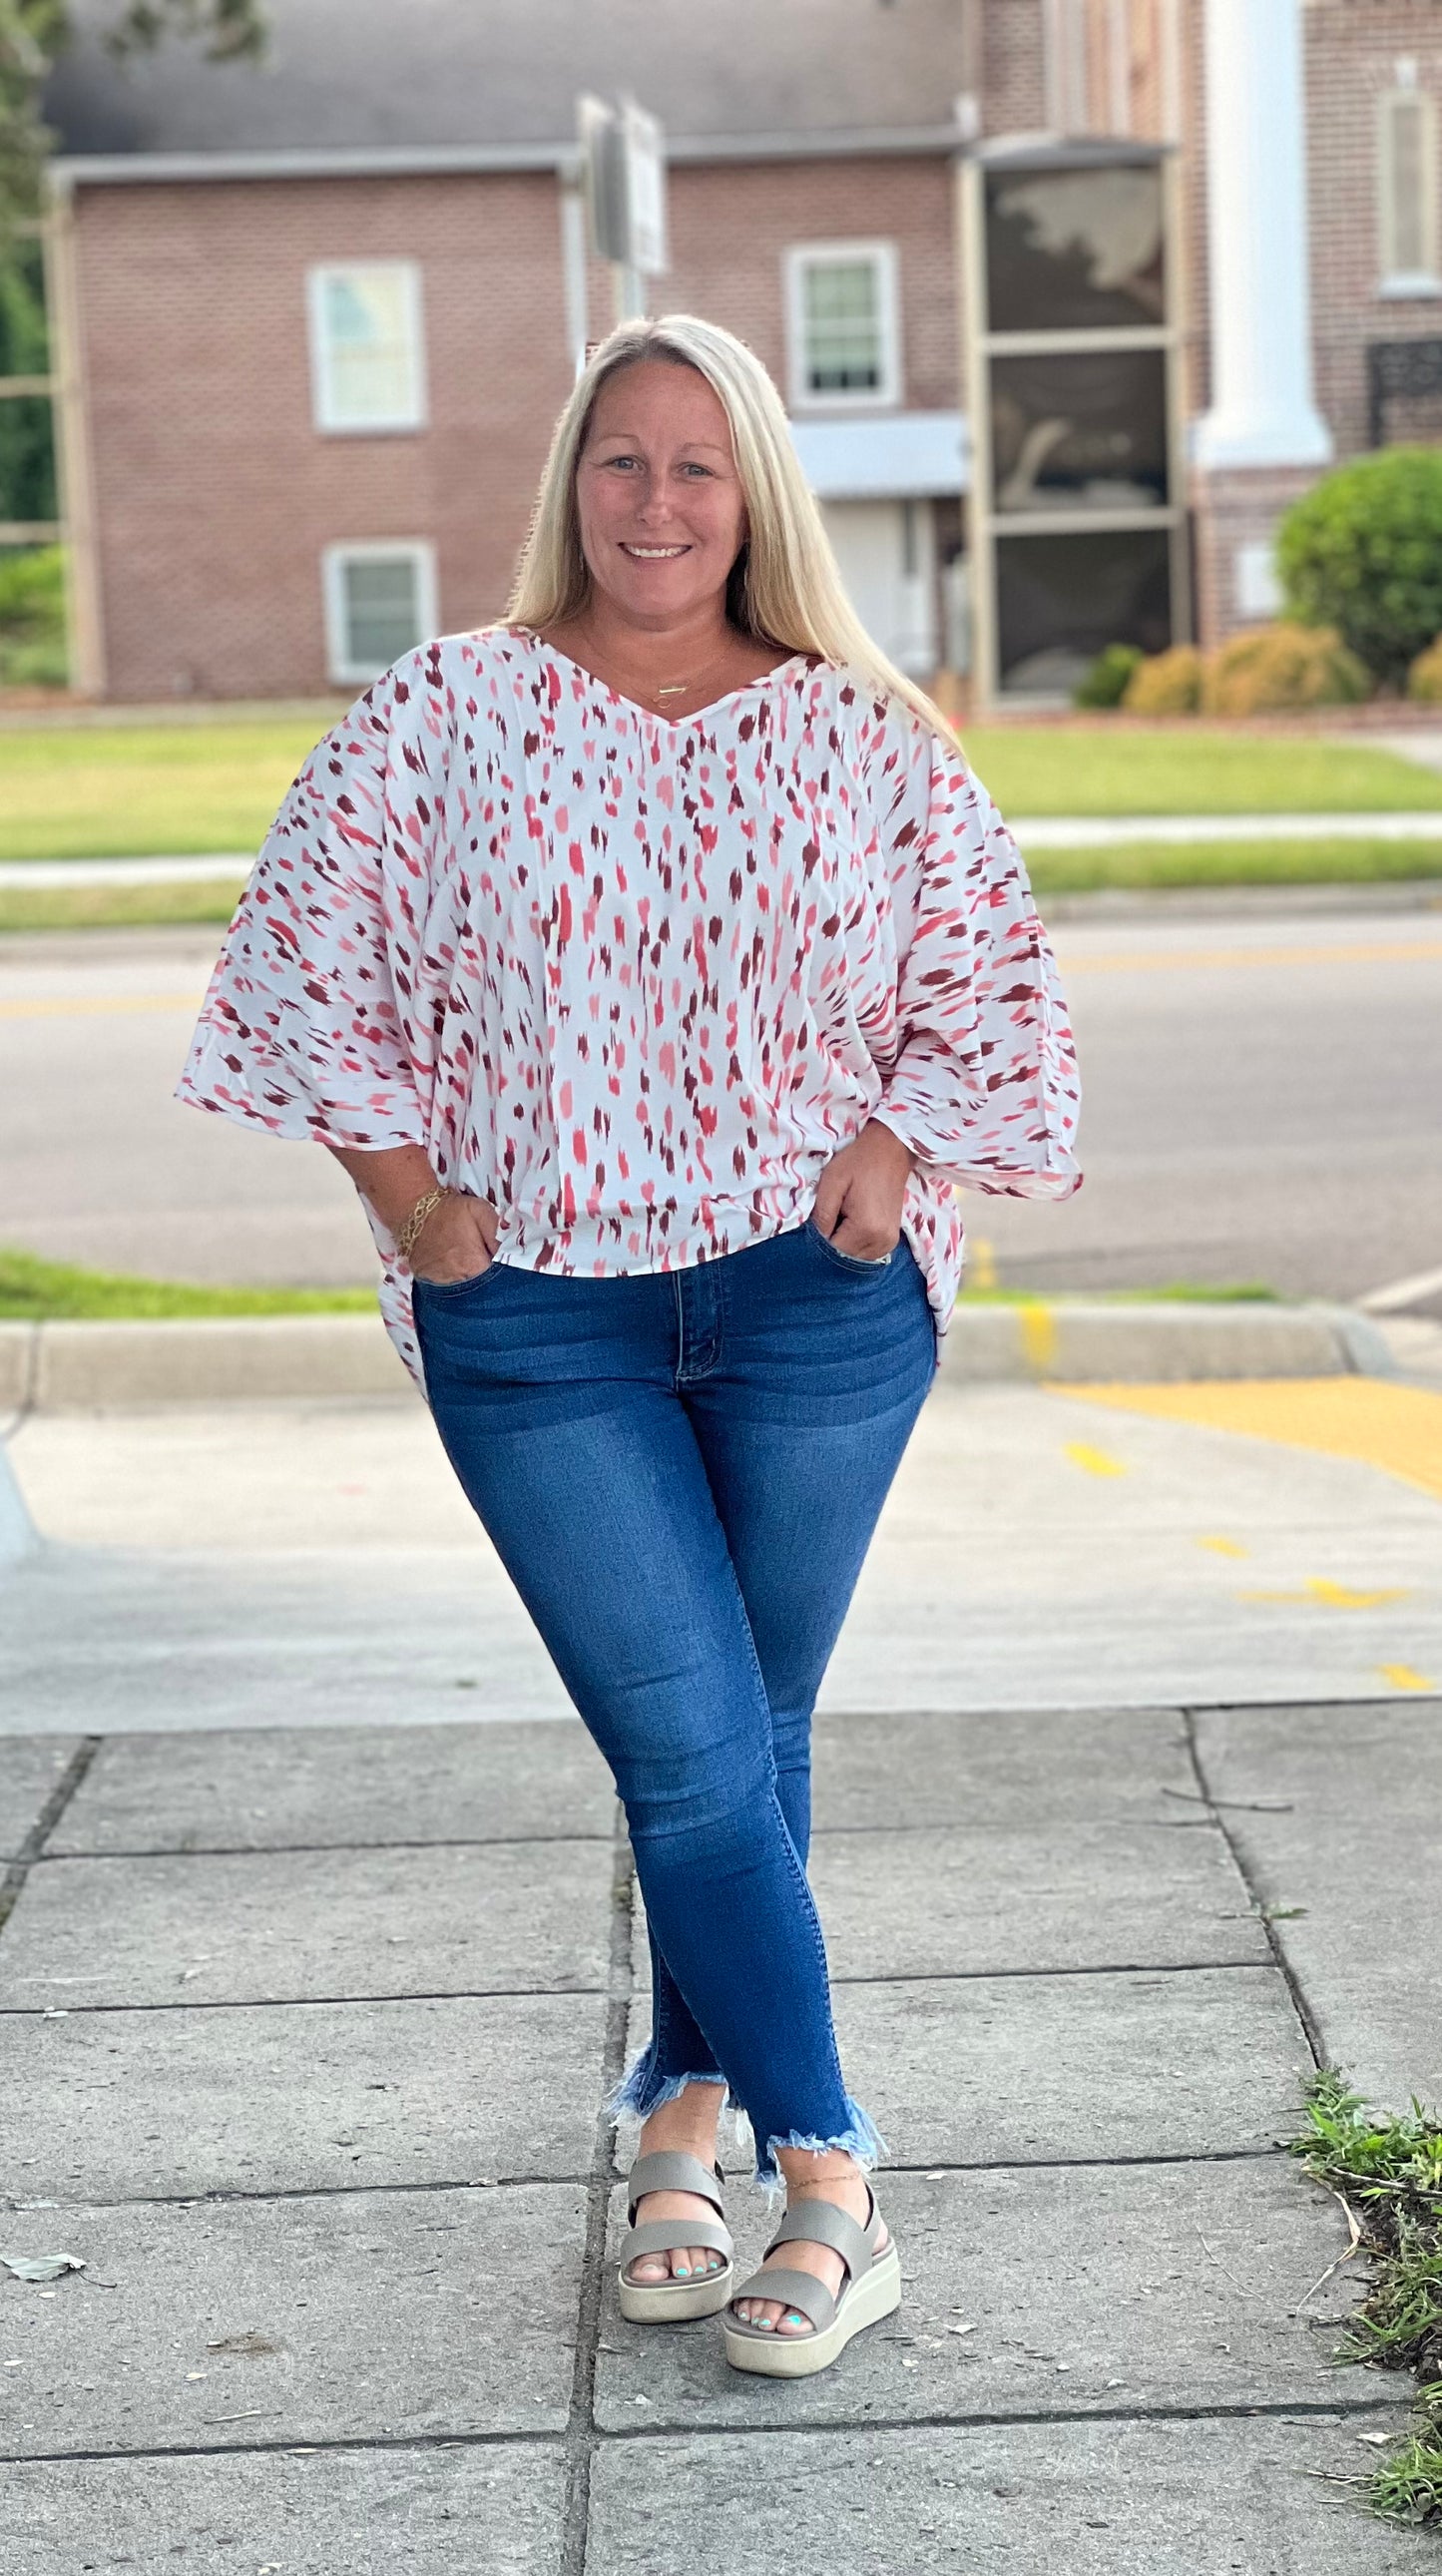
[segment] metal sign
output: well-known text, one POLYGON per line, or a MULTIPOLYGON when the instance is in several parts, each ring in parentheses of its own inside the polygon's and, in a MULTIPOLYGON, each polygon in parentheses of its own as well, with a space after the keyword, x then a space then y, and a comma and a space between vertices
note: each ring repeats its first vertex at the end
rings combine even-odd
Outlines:
POLYGON ((577 109, 589 234, 594 255, 617 266, 653 276, 668 268, 664 137, 660 122, 628 98, 617 106, 587 93, 578 99, 577 109))

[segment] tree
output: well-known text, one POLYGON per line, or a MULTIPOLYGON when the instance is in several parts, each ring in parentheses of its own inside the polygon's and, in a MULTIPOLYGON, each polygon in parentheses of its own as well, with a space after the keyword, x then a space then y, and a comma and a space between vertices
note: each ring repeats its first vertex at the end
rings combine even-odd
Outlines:
MULTIPOLYGON (((0 256, 19 225, 35 219, 41 210, 45 162, 56 138, 44 124, 41 96, 50 71, 75 32, 68 0, 0 0, 0 256)), ((217 62, 258 60, 265 50, 266 28, 263 0, 115 0, 104 34, 107 47, 119 60, 151 51, 170 35, 200 40, 207 58, 217 62)))

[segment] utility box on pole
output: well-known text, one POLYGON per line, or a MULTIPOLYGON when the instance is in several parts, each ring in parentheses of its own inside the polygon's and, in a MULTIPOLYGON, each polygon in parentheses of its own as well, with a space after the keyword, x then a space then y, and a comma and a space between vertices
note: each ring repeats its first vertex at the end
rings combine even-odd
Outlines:
POLYGON ((1191 635, 1190 572, 1182 438, 1180 272, 1175 156, 1167 145, 1096 139, 1050 143, 983 144, 963 165, 964 339, 973 464, 970 506, 977 702, 1066 702, 1088 664, 1110 643, 1132 643, 1153 654, 1191 635))
POLYGON ((588 233, 594 255, 612 264, 617 321, 641 315, 645 309, 643 279, 664 272, 669 264, 666 216, 666 175, 664 137, 659 121, 628 98, 614 104, 586 93, 576 102, 588 233))

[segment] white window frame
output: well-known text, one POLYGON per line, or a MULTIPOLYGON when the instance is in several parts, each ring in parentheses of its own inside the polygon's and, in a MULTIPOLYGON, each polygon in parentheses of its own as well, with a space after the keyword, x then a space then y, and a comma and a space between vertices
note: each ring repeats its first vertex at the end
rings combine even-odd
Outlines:
POLYGON ((307 310, 310 351, 313 419, 315 428, 324 435, 359 436, 412 433, 428 427, 427 372, 420 263, 414 261, 378 259, 320 263, 307 271, 307 310), (326 291, 333 278, 388 271, 401 277, 410 359, 409 400, 392 414, 356 421, 345 416, 337 405, 332 377, 330 344, 325 323, 326 291))
POLYGON ((352 659, 347 652, 344 570, 348 562, 408 560, 415 565, 420 632, 418 642, 426 642, 438 631, 438 587, 434 544, 426 540, 354 540, 331 542, 322 550, 322 582, 327 670, 331 681, 342 686, 366 685, 377 678, 384 667, 352 659))
POLYGON ((1378 101, 1376 166, 1380 280, 1377 293, 1384 298, 1435 297, 1442 295, 1442 275, 1439 270, 1438 147, 1436 100, 1427 92, 1410 83, 1395 86, 1382 93, 1378 101), (1401 106, 1419 115, 1421 122, 1420 174, 1423 263, 1419 268, 1403 269, 1397 263, 1395 229, 1396 199, 1395 114, 1401 106))
POLYGON ((789 360, 790 401, 793 412, 879 411, 897 408, 902 403, 899 261, 895 242, 877 239, 851 240, 840 239, 791 245, 785 252, 785 295, 789 360), (882 384, 877 389, 815 391, 806 383, 806 335, 805 280, 808 269, 819 265, 852 264, 863 260, 871 263, 877 272, 882 374, 882 384))

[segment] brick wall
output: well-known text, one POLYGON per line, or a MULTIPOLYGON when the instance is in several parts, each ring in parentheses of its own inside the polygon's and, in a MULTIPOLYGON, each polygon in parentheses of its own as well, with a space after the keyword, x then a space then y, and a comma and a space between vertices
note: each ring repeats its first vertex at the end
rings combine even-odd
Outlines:
MULTIPOLYGON (((79 191, 77 225, 82 326, 96 481, 107 695, 122 699, 305 695, 326 689, 320 550, 331 541, 430 538, 437 547, 442 628, 482 623, 504 606, 554 418, 568 391, 557 188, 547 174, 502 177, 139 185, 79 191), (412 257, 422 264, 430 425, 419 434, 322 436, 313 428, 305 315, 305 272, 313 261, 412 257)), ((673 273, 656 283, 659 309, 697 310, 741 333, 781 378, 784 367, 782 252, 788 241, 880 236, 899 246, 906 405, 954 407, 958 377, 948 162, 902 159, 676 169, 672 179, 673 273)), ((591 335, 612 322, 609 272, 591 271, 591 335)))
MULTIPOLYGON (((1311 0, 1305 11, 1313 324, 1318 400, 1343 457, 1367 445, 1366 345, 1373 340, 1442 336, 1442 298, 1398 299, 1380 296, 1381 251, 1378 223, 1378 100, 1395 85, 1394 65, 1400 56, 1415 60, 1419 87, 1430 93, 1442 118, 1442 7, 1434 0, 1311 0)), ((1438 428, 1435 410, 1412 414, 1412 426, 1435 438, 1438 428)), ((1387 427, 1392 439, 1409 434, 1401 405, 1387 427)))

